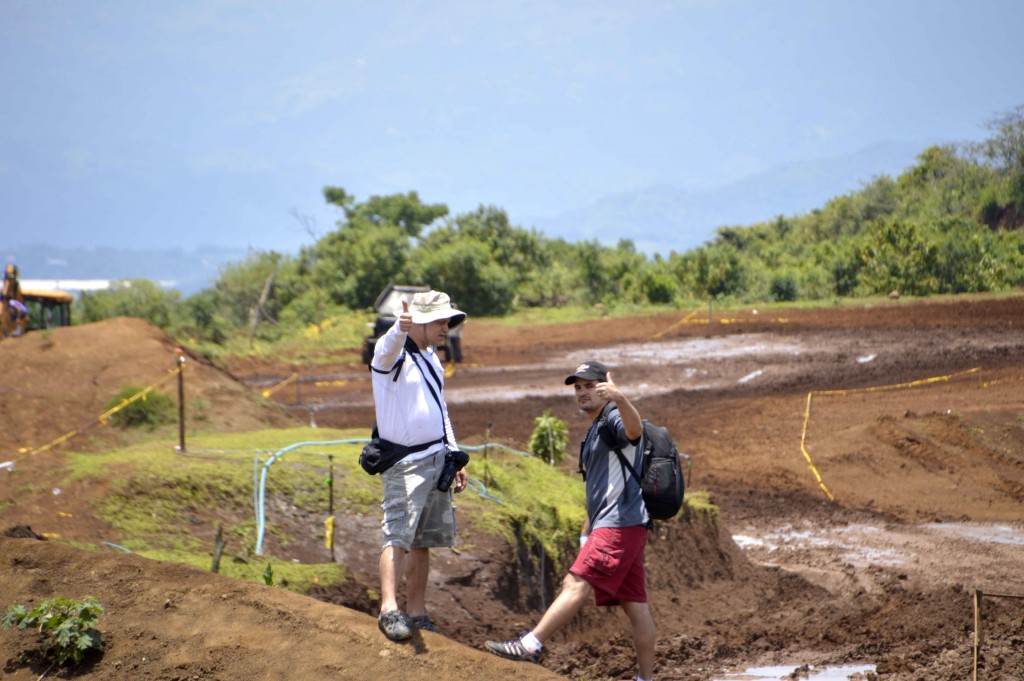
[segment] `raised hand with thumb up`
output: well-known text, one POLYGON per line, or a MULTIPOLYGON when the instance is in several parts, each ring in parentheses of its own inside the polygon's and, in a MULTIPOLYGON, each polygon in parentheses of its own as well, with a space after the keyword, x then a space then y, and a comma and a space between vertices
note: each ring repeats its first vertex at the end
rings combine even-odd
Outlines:
POLYGON ((402 312, 399 318, 399 330, 406 333, 411 329, 412 323, 412 316, 409 310, 409 303, 406 299, 402 299, 402 312))

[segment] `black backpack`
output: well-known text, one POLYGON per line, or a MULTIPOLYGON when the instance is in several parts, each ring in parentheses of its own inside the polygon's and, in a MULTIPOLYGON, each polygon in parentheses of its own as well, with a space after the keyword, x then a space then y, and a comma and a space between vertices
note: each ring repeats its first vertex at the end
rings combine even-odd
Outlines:
POLYGON ((599 434, 607 445, 616 452, 619 459, 641 486, 642 494, 649 516, 655 520, 666 520, 676 516, 684 502, 685 481, 680 462, 680 455, 672 436, 666 428, 652 424, 644 418, 643 423, 643 434, 640 445, 643 449, 641 470, 637 471, 627 459, 609 431, 603 417, 599 427, 599 434))

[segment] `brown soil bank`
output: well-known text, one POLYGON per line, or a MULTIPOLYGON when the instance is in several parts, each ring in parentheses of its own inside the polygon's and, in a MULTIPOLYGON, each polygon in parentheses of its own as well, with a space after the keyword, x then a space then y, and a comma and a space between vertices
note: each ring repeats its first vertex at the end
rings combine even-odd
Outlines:
MULTIPOLYGON (((812 310, 730 312, 707 323, 706 311, 525 328, 471 319, 463 339, 466 361, 445 383, 456 432, 463 443, 498 441, 521 449, 544 408, 568 422, 573 444, 585 430, 560 379, 581 360, 600 357, 646 416, 670 427, 692 459, 691 487, 708 491, 721 510, 719 518, 681 517, 661 527, 648 552, 651 601, 659 627, 657 678, 709 681, 740 665, 874 664, 880 679, 962 681, 973 674, 974 591, 1019 595, 1024 544, 1024 296, 963 298, 812 310)), ((307 598, 119 554, 89 554, 35 539, 0 539, 0 597, 5 603, 95 592, 109 608, 101 624, 111 647, 81 678, 363 678, 393 671, 395 678, 529 678, 546 670, 504 662, 477 652, 484 637, 513 635, 536 619, 537 595, 518 598, 508 592, 514 585, 557 584, 557 575, 530 575, 517 547, 500 545, 438 555, 429 604, 447 635, 405 647, 382 642, 371 617, 307 598)), ((130 376, 156 380, 173 359, 173 343, 145 325, 120 323, 105 337, 102 324, 57 331, 48 341, 83 348, 37 371, 48 349, 42 336, 0 345, 0 358, 21 373, 0 380, 0 416, 20 429, 0 435, 4 448, 37 444, 64 431, 39 413, 67 408, 61 420, 79 423, 95 414, 96 400, 70 407, 104 380, 117 387, 130 376), (110 379, 113 368, 83 346, 106 346, 126 373, 110 379), (101 334, 81 344, 75 332, 101 334)), ((368 428, 373 418, 366 369, 354 364, 298 367, 246 362, 231 371, 251 386, 264 387, 299 371, 302 392, 274 394, 285 410, 321 425, 368 428)), ((621 616, 592 608, 552 643, 544 668, 573 679, 632 679, 632 652, 621 616)), ((980 678, 1024 679, 1024 601, 985 598, 980 678)), ((357 588, 348 593, 319 593, 317 597, 372 611, 364 585, 375 586, 374 517, 354 517, 339 523, 357 588)), ((21 523, 46 533, 55 522, 46 494, 12 489, 0 470, 0 529, 21 523)), ((281 418, 231 377, 197 361, 218 391, 234 395, 209 412, 245 405, 226 428, 281 418)), ((84 513, 61 519, 62 537, 73 537, 76 522, 88 536, 116 541, 84 513)), ((0 632, 0 654, 9 661, 25 632, 0 632)), ((56 452, 29 463, 42 478, 60 461, 56 452)), ((42 672, 7 663, 13 679, 35 678, 42 672)), ((102 490, 69 490, 86 509, 102 490)))

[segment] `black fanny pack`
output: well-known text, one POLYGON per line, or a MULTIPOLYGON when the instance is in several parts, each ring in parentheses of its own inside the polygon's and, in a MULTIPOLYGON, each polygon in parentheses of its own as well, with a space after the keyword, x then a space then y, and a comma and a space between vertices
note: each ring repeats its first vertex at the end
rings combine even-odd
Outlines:
POLYGON ((414 446, 406 446, 390 442, 375 436, 363 449, 359 458, 360 465, 368 474, 373 475, 383 473, 410 454, 420 452, 441 443, 444 439, 440 439, 414 446))

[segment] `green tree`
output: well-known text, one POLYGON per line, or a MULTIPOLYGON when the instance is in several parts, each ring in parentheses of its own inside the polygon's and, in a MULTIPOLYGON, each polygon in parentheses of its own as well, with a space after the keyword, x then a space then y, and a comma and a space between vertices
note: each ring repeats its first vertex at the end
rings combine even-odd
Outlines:
POLYGON ((471 239, 461 239, 444 245, 439 248, 421 251, 413 267, 417 281, 427 282, 432 287, 446 292, 457 305, 471 315, 502 316, 513 310, 515 294, 514 281, 508 270, 495 262, 490 251, 484 243, 471 239))
POLYGON ((282 268, 294 268, 296 263, 292 259, 274 251, 250 251, 245 260, 222 267, 214 288, 213 302, 216 307, 215 315, 224 320, 232 329, 253 328, 260 322, 276 323, 278 314, 288 301, 287 297, 282 295, 278 282, 282 280, 282 268))
POLYGON ((886 220, 872 228, 862 254, 864 262, 860 283, 871 293, 880 294, 893 290, 912 295, 924 295, 938 291, 938 283, 935 276, 936 266, 936 246, 923 237, 921 229, 917 223, 907 220, 886 220))
POLYGON ((318 240, 316 244, 303 250, 300 256, 299 272, 307 279, 308 285, 324 292, 331 303, 357 309, 371 306, 382 289, 404 274, 412 252, 411 240, 419 238, 425 228, 449 211, 444 204, 423 204, 415 192, 385 196, 372 196, 367 202, 359 203, 342 188, 324 187, 324 195, 327 202, 340 207, 346 217, 337 223, 337 229, 318 240))
POLYGON ((340 187, 327 186, 323 190, 325 200, 330 204, 340 207, 345 215, 345 222, 364 222, 370 225, 389 225, 397 227, 409 237, 419 237, 424 229, 438 219, 448 214, 448 207, 443 204, 423 204, 416 191, 411 191, 405 194, 397 194, 382 196, 373 195, 364 203, 356 203, 355 198, 340 187))
POLYGON ((700 249, 698 253, 694 278, 698 293, 705 298, 718 298, 742 293, 744 286, 744 276, 742 259, 738 250, 733 243, 727 242, 700 249))
POLYGON ((92 292, 83 292, 76 302, 77 309, 75 316, 84 323, 94 322, 118 316, 134 317, 144 319, 168 332, 172 332, 181 294, 175 290, 165 290, 153 281, 146 279, 123 279, 112 282, 109 289, 92 292))
POLYGON ((179 332, 196 340, 210 341, 217 344, 223 344, 228 340, 233 327, 222 314, 219 308, 217 291, 213 288, 207 288, 193 295, 183 301, 180 309, 181 315, 179 332))
POLYGON ((978 150, 990 161, 994 164, 1005 179, 1009 194, 1009 200, 1014 203, 1019 210, 1024 214, 1024 103, 998 116, 987 123, 988 129, 994 132, 993 136, 978 146, 978 150))

